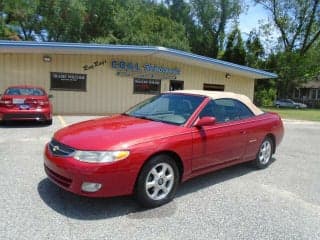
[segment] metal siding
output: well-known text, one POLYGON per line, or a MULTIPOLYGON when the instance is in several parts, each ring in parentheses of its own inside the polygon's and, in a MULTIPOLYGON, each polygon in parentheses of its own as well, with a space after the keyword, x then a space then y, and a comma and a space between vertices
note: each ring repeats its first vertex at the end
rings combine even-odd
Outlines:
MULTIPOLYGON (((111 67, 111 60, 122 60, 142 64, 149 63, 174 68, 180 68, 181 74, 177 76, 176 80, 184 80, 184 89, 202 89, 204 83, 225 85, 225 90, 244 94, 253 99, 253 94, 254 80, 248 78, 232 75, 230 79, 225 79, 225 72, 212 70, 166 60, 150 55, 146 57, 123 56, 83 55, 57 54, 49 54, 53 60, 49 63, 43 62, 42 57, 47 54, 12 54, 2 53, 0 56, 0 91, 11 85, 22 84, 38 85, 43 87, 55 97, 52 100, 54 108, 54 113, 65 114, 104 114, 122 112, 137 103, 153 95, 133 94, 133 77, 119 77, 111 67), (82 73, 87 74, 87 92, 49 90, 50 86, 50 72, 82 73), (83 65, 92 63, 95 61, 103 61, 104 59, 108 60, 106 64, 86 71, 82 68, 83 65)), ((169 90, 169 79, 163 79, 161 83, 161 92, 169 90)))

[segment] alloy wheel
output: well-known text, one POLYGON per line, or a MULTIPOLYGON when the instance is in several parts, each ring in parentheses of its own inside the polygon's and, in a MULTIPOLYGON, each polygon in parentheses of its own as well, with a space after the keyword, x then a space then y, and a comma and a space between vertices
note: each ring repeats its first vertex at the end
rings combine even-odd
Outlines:
POLYGON ((260 148, 259 155, 258 157, 260 162, 262 165, 266 165, 270 160, 272 153, 272 149, 271 142, 269 140, 265 140, 262 144, 260 148))
POLYGON ((167 197, 167 196, 171 191, 173 187, 174 183, 174 171, 172 167, 167 163, 160 163, 151 168, 151 169, 147 175, 145 186, 146 193, 149 198, 153 200, 161 200, 167 197))

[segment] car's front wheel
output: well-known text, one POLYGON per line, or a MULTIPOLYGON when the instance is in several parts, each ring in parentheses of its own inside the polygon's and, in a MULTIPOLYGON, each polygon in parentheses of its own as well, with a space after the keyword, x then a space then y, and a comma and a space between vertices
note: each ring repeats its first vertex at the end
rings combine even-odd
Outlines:
POLYGON ((157 207, 166 203, 170 201, 174 198, 177 188, 179 184, 179 171, 175 162, 170 156, 166 155, 157 155, 149 160, 143 167, 139 175, 137 182, 135 191, 138 202, 145 207, 157 207))
POLYGON ((266 137, 261 144, 256 157, 254 164, 257 168, 261 169, 265 168, 270 164, 273 152, 273 142, 271 138, 270 137, 266 137))

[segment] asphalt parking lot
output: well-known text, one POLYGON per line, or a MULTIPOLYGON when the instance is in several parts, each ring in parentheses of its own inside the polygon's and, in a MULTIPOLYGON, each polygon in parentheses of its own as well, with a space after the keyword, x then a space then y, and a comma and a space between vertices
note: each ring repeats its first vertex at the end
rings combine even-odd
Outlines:
POLYGON ((58 188, 47 179, 43 169, 42 154, 45 142, 49 141, 54 131, 61 127, 90 117, 55 116, 52 126, 32 123, 14 124, 0 126, 0 217, 0 239, 56 239, 88 240, 94 239, 238 239, 320 239, 320 123, 285 121, 285 137, 274 158, 274 162, 265 170, 256 171, 249 164, 243 164, 193 179, 181 186, 174 201, 164 206, 155 209, 147 210, 140 208, 131 197, 121 197, 105 199, 92 199, 74 195, 58 188))

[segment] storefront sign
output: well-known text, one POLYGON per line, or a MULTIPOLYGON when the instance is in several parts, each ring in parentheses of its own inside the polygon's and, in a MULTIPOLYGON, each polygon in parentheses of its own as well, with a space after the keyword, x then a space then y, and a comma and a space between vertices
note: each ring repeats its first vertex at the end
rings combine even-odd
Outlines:
POLYGON ((107 61, 105 58, 104 60, 96 61, 92 62, 94 63, 84 65, 83 68, 84 72, 85 71, 96 68, 97 67, 105 65, 107 62, 107 61))
POLYGON ((140 73, 140 74, 147 73, 156 74, 171 75, 175 76, 180 74, 180 69, 176 68, 170 68, 147 63, 148 64, 140 65, 139 63, 135 63, 122 61, 112 61, 111 65, 113 69, 117 69, 118 73, 123 73, 124 71, 128 75, 140 73))
POLYGON ((152 79, 146 79, 134 78, 134 93, 137 94, 141 93, 142 94, 159 94, 161 90, 161 82, 160 80, 152 79))
MULTIPOLYGON (((171 68, 163 66, 160 66, 148 63, 146 64, 141 64, 132 62, 120 61, 112 60, 111 65, 112 69, 117 70, 116 74, 119 76, 129 76, 141 78, 160 79, 176 79, 176 76, 181 73, 180 69, 176 68, 171 68)), ((98 67, 101 67, 107 64, 107 59, 102 60, 97 60, 90 64, 86 64, 82 67, 84 71, 92 70, 98 67)))
POLYGON ((86 81, 87 75, 85 74, 70 73, 56 72, 52 72, 50 73, 51 77, 51 85, 50 89, 55 90, 67 90, 82 91, 86 91, 86 81))

